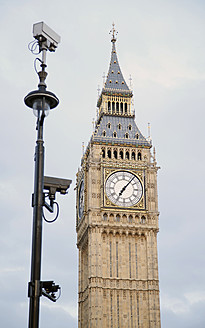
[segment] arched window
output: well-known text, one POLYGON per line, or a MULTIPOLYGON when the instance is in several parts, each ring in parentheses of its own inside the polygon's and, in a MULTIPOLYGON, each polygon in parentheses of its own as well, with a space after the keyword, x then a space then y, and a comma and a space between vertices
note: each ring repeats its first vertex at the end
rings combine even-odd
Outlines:
POLYGON ((121 128, 121 124, 119 122, 118 127, 119 131, 121 128))
POLYGON ((123 159, 123 151, 121 150, 119 154, 120 154, 120 158, 123 159))
POLYGON ((110 114, 111 110, 111 105, 109 100, 108 102, 108 111, 110 114))
POLYGON ((125 103, 125 114, 127 114, 127 103, 125 103))
POLYGON ((116 112, 115 111, 115 102, 112 102, 112 113, 116 112))
POLYGON ((123 113, 123 103, 121 101, 120 106, 120 111, 122 115, 123 113))
POLYGON ((125 157, 125 158, 129 160, 129 152, 127 150, 125 157))
POLYGON ((116 222, 120 222, 120 215, 118 213, 116 216, 116 222))
POLYGON ((117 138, 115 137, 117 137, 117 133, 115 131, 113 134, 113 137, 117 138))
POLYGON ((111 127, 111 123, 108 123, 107 126, 110 130, 111 127))
POLYGON ((117 150, 114 150, 113 155, 114 153, 114 158, 117 159, 117 150))
POLYGON ((104 213, 103 216, 103 220, 106 221, 107 221, 108 216, 107 213, 104 213))
POLYGON ((146 221, 146 220, 145 216, 142 216, 141 218, 141 222, 143 225, 146 221))
POLYGON ((109 158, 111 158, 111 152, 110 148, 107 152, 108 159, 109 158))
POLYGON ((125 133, 125 138, 129 138, 129 134, 127 133, 125 133))
MULTIPOLYGON (((114 217, 115 216, 111 213, 109 216, 109 218, 112 222, 113 221, 114 217)), ((114 232, 110 231, 111 234, 114 234, 112 233, 114 232)))
POLYGON ((102 134, 104 136, 106 136, 106 131, 103 131, 102 134))
POLYGON ((132 155, 132 160, 135 160, 135 152, 133 150, 132 155))
POLYGON ((132 215, 129 215, 129 223, 132 223, 133 222, 133 218, 132 215))
POLYGON ((117 102, 116 105, 116 112, 119 113, 119 102, 117 102))
POLYGON ((128 128, 131 132, 132 129, 132 125, 129 125, 128 128))
POLYGON ((139 159, 137 160, 141 160, 142 156, 141 157, 141 152, 138 152, 137 158, 139 159))
POLYGON ((139 135, 137 133, 135 136, 136 139, 139 139, 139 135))
POLYGON ((102 157, 105 158, 105 149, 102 149, 102 157))

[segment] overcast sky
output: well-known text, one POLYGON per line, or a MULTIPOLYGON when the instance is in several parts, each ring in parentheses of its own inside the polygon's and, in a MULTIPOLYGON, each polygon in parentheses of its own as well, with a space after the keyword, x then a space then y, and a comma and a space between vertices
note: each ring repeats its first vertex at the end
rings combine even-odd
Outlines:
POLYGON ((72 179, 73 183, 68 195, 57 196, 60 206, 60 219, 51 225, 45 223, 43 229, 42 280, 53 280, 63 288, 61 297, 56 304, 42 298, 41 307, 41 327, 77 328, 77 257, 75 223, 75 177, 82 155, 82 142, 88 143, 92 130, 92 121, 95 116, 98 84, 102 88, 103 72, 107 73, 111 54, 110 30, 114 21, 118 30, 117 51, 122 71, 127 83, 131 73, 137 124, 143 134, 147 136, 147 123, 151 123, 151 134, 156 150, 159 167, 158 182, 160 221, 160 229, 158 241, 162 328, 205 328, 205 286, 204 235, 205 227, 204 204, 204 171, 205 153, 204 149, 205 85, 205 2, 197 0, 123 0, 113 1, 23 0, 0 0, 0 38, 1 42, 0 61, 1 113, 0 207, 1 211, 0 246, 0 315, 2 327, 17 328, 27 327, 28 313, 27 284, 30 279, 30 262, 32 219, 31 196, 33 191, 34 151, 36 136, 34 114, 24 105, 23 98, 27 93, 37 88, 38 80, 33 64, 35 57, 26 47, 32 39, 32 24, 43 21, 58 33, 63 39, 55 53, 48 53, 47 60, 49 74, 47 80, 48 89, 59 97, 61 103, 46 119, 44 133, 46 151, 45 174, 72 179))

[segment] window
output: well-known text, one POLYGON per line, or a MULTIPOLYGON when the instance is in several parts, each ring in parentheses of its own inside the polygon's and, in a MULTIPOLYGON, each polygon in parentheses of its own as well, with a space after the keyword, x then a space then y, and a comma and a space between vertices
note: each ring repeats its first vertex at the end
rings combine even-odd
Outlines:
POLYGON ((125 103, 125 114, 127 114, 127 103, 125 103))
POLYGON ((120 109, 122 115, 123 113, 123 103, 121 102, 120 105, 120 109))
POLYGON ((119 122, 118 127, 119 131, 121 128, 121 124, 119 122))
POLYGON ((108 102, 108 111, 110 114, 111 110, 111 105, 109 100, 108 102))
POLYGON ((125 138, 129 138, 129 134, 127 133, 125 133, 125 138))
POLYGON ((115 131, 113 134, 113 137, 117 138, 115 137, 117 137, 117 133, 115 131))
POLYGON ((132 126, 130 125, 129 124, 128 128, 131 132, 132 129, 132 126))
POLYGON ((137 154, 138 160, 141 160, 142 156, 141 157, 141 152, 138 152, 138 156, 137 154))
POLYGON ((112 102, 112 113, 116 112, 115 111, 115 102, 112 102))
POLYGON ((129 152, 127 150, 125 157, 125 158, 129 160, 129 152))
POLYGON ((105 158, 105 149, 102 149, 102 157, 105 158))
POLYGON ((136 139, 139 139, 139 135, 137 133, 135 136, 136 139))
POLYGON ((111 123, 108 123, 107 126, 110 130, 111 127, 111 123))
POLYGON ((106 131, 103 131, 102 134, 104 136, 106 136, 106 131))
POLYGON ((143 225, 146 221, 146 220, 145 216, 142 216, 141 218, 141 222, 143 225))
POLYGON ((114 153, 114 158, 117 159, 117 150, 114 150, 113 155, 114 153))
POLYGON ((123 151, 120 151, 120 158, 123 159, 123 151))
POLYGON ((116 112, 119 113, 119 102, 117 102, 116 105, 116 112))
POLYGON ((111 152, 110 148, 107 152, 108 159, 109 158, 111 158, 111 152))
POLYGON ((132 154, 131 158, 132 156, 132 160, 135 160, 135 152, 133 150, 132 154))
POLYGON ((116 216, 116 222, 120 222, 120 215, 118 213, 116 216))
POLYGON ((132 215, 129 215, 129 223, 132 223, 133 222, 133 218, 132 215))
POLYGON ((107 213, 104 213, 103 216, 103 221, 107 221, 108 216, 107 213))

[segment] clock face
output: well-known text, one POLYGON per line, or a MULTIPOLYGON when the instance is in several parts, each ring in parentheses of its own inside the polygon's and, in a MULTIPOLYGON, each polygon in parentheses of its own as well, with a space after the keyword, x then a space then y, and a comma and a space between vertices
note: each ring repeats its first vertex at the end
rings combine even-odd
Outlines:
POLYGON ((79 190, 78 205, 78 213, 79 219, 81 219, 83 215, 84 205, 84 180, 82 180, 80 186, 79 190))
POLYGON ((140 181, 137 176, 130 172, 126 171, 118 171, 116 172, 111 174, 107 179, 105 185, 105 189, 107 196, 111 202, 118 206, 125 207, 130 207, 136 205, 140 200, 142 196, 143 190, 142 185, 140 181))

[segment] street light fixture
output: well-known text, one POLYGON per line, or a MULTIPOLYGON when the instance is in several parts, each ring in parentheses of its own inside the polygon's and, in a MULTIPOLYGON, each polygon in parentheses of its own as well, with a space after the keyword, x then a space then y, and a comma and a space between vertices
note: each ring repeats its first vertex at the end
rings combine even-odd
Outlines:
MULTIPOLYGON (((41 261, 42 239, 42 219, 44 218, 43 207, 44 207, 51 212, 53 212, 55 193, 58 192, 65 195, 72 181, 71 180, 48 177, 44 177, 44 168, 43 123, 50 110, 56 107, 59 103, 59 101, 55 94, 46 90, 46 85, 45 81, 47 76, 46 67, 46 54, 47 50, 51 51, 55 51, 60 40, 59 36, 47 26, 44 22, 41 22, 33 25, 33 36, 38 41, 34 41, 39 47, 39 53, 42 52, 42 60, 38 59, 41 63, 41 70, 38 74, 39 78, 38 90, 30 92, 23 100, 28 107, 33 109, 34 114, 37 118, 37 123, 36 128, 37 132, 37 136, 35 152, 34 192, 32 196, 33 218, 32 250, 31 267, 31 279, 28 286, 28 297, 30 298, 29 317, 29 328, 39 328, 39 322, 40 298, 43 295, 55 302, 57 300, 55 293, 61 288, 52 281, 41 281, 41 261), (49 190, 49 195, 50 205, 45 200, 46 194, 45 190, 49 190)), ((50 221, 45 220, 48 222, 53 222, 56 220, 50 221)))

